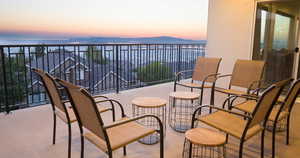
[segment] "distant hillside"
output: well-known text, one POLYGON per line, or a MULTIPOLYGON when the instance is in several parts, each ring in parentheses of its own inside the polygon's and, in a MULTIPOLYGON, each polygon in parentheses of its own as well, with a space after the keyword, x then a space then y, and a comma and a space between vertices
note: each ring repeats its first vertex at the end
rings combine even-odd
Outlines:
POLYGON ((98 43, 104 43, 102 44, 109 43, 118 43, 145 44, 196 44, 205 44, 207 40, 193 40, 178 38, 167 36, 160 36, 158 37, 150 37, 132 38, 112 37, 84 37, 68 38, 60 40, 58 39, 46 40, 48 39, 42 40, 43 39, 37 40, 0 40, 0 45, 3 44, 3 45, 8 44, 62 44, 79 43, 84 44, 93 43, 97 44, 98 43))
POLYGON ((157 37, 150 37, 132 38, 113 37, 93 37, 85 38, 87 37, 81 38, 72 38, 68 40, 69 42, 74 43, 157 43, 155 44, 167 43, 165 44, 172 43, 176 44, 180 43, 182 44, 189 43, 206 43, 206 40, 193 40, 178 38, 166 36, 161 36, 157 37))

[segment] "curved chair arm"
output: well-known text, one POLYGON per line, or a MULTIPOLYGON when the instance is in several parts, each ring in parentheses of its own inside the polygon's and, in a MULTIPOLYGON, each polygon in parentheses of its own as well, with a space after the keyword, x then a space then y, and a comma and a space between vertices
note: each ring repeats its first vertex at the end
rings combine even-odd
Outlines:
POLYGON ((227 77, 231 77, 233 75, 231 74, 227 74, 225 75, 221 75, 217 76, 217 79, 227 77))
POLYGON ((189 72, 193 72, 193 70, 183 70, 185 71, 181 71, 177 73, 175 73, 175 83, 178 79, 178 82, 180 78, 179 77, 184 73, 189 72))
POLYGON ((228 77, 232 77, 232 74, 227 74, 225 75, 221 75, 217 76, 216 80, 215 81, 215 82, 220 79, 223 78, 228 77))
POLYGON ((110 99, 108 97, 100 95, 96 95, 92 96, 94 99, 97 98, 101 98, 110 99))
POLYGON ((110 102, 110 105, 111 103, 113 113, 115 113, 115 107, 114 109, 115 105, 114 107, 115 104, 113 103, 118 103, 116 104, 120 107, 121 111, 121 115, 122 117, 126 117, 123 106, 122 105, 119 101, 112 99, 105 99, 107 100, 102 100, 94 102, 97 103, 95 104, 106 102, 110 102))
POLYGON ((206 80, 207 80, 212 77, 214 77, 215 80, 213 82, 213 88, 216 81, 217 77, 220 73, 213 73, 215 74, 210 74, 205 77, 202 82, 202 86, 201 84, 203 90, 204 88, 204 84, 205 86, 206 80))
POLYGON ((245 118, 252 119, 252 117, 247 115, 242 114, 228 110, 222 108, 214 107, 216 106, 207 105, 203 105, 199 107, 194 111, 194 112, 192 116, 192 123, 191 127, 194 128, 194 122, 198 119, 196 118, 197 112, 198 114, 200 110, 201 112, 202 108, 204 108, 205 107, 219 110, 225 112, 236 115, 237 116, 243 117, 245 118))
POLYGON ((162 122, 159 117, 155 116, 156 115, 145 114, 147 115, 143 115, 131 118, 128 119, 115 122, 109 125, 104 126, 103 128, 106 129, 112 128, 117 126, 121 125, 134 121, 148 117, 151 117, 156 119, 159 124, 160 128, 159 132, 160 131, 162 134, 163 132, 163 126, 162 122))
POLYGON ((258 81, 253 81, 247 89, 247 94, 250 94, 251 89, 252 90, 254 90, 251 94, 256 94, 254 93, 258 94, 260 90, 264 89, 265 88, 261 87, 261 82, 262 84, 263 80, 256 80, 258 81), (256 87, 258 88, 255 88, 255 86, 256 84, 257 86, 256 87))

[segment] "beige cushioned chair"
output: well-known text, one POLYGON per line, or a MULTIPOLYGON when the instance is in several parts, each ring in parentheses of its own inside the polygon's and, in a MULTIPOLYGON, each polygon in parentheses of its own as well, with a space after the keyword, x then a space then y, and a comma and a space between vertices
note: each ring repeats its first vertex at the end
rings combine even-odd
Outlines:
MULTIPOLYGON (((132 118, 127 118, 125 114, 122 105, 118 101, 110 99, 110 100, 120 106, 121 112, 121 119, 110 124, 104 124, 101 116, 97 108, 96 104, 104 101, 96 102, 92 97, 86 90, 77 86, 62 80, 56 79, 62 86, 66 88, 71 104, 74 109, 78 122, 80 130, 81 136, 81 158, 85 157, 84 156, 84 137, 100 149, 106 153, 111 158, 113 157, 112 152, 113 151, 122 147, 124 151, 124 155, 126 155, 126 145, 133 142, 138 140, 155 132, 160 132, 158 133, 162 136, 159 138, 163 138, 163 126, 161 120, 157 116, 151 115, 143 115, 138 117, 132 118), (147 117, 151 117, 155 118, 158 122, 160 126, 159 130, 144 127, 134 121, 147 117)), ((163 158, 163 139, 160 139, 160 157, 163 158)))
POLYGON ((202 57, 198 57, 198 58, 195 65, 194 70, 189 70, 178 72, 176 75, 174 83, 174 91, 176 91, 177 86, 181 86, 189 88, 191 88, 192 92, 194 88, 202 90, 201 91, 200 100, 200 104, 202 104, 203 93, 203 89, 208 88, 212 88, 211 96, 211 100, 210 104, 213 105, 214 103, 214 98, 213 91, 215 84, 216 76, 218 75, 218 71, 221 60, 221 58, 212 58, 202 57), (189 83, 180 82, 180 78, 183 74, 188 72, 192 72, 192 81, 189 83))
MULTIPOLYGON (((75 116, 74 112, 72 108, 68 107, 68 103, 70 107, 70 103, 67 101, 63 101, 60 96, 60 92, 59 89, 56 84, 54 77, 53 77, 47 73, 39 69, 33 68, 32 67, 32 71, 36 73, 40 78, 48 95, 49 99, 51 103, 53 114, 53 144, 55 144, 56 136, 56 116, 58 116, 62 121, 68 125, 68 157, 70 158, 71 156, 71 128, 71 123, 76 122, 77 120, 75 116)), ((113 109, 109 108, 99 108, 98 110, 101 112, 105 112, 113 109)), ((93 96, 96 98, 101 98, 108 99, 107 97, 103 96, 93 96)))
POLYGON ((234 67, 232 74, 218 76, 217 81, 221 78, 227 77, 231 77, 230 82, 228 88, 225 88, 215 87, 215 91, 230 95, 239 95, 250 94, 250 91, 254 91, 258 88, 259 88, 263 71, 265 63, 264 61, 246 60, 242 60, 238 59, 235 64, 234 67), (233 88, 235 87, 243 88, 248 89, 245 91, 239 90, 233 88))
MULTIPOLYGON (((286 127, 287 125, 286 132, 286 143, 288 146, 289 142, 289 137, 290 119, 290 115, 293 107, 295 103, 297 97, 300 91, 300 79, 298 79, 298 80, 294 82, 292 86, 290 88, 285 98, 279 102, 279 105, 275 106, 272 110, 270 115, 268 119, 269 121, 273 122, 272 139, 272 157, 274 158, 275 156, 275 145, 276 127, 277 123, 285 119, 286 119, 286 127)), ((255 108, 256 102, 255 100, 248 100, 246 101, 238 104, 229 108, 234 108, 247 113, 251 115, 253 112, 255 108)))
POLYGON ((239 153, 239 158, 242 158, 243 154, 243 146, 244 142, 251 138, 253 136, 257 134, 262 131, 261 144, 261 157, 263 158, 264 154, 264 131, 266 123, 266 119, 269 115, 272 109, 274 104, 279 96, 279 95, 283 88, 283 86, 288 81, 282 81, 269 87, 262 95, 259 99, 255 108, 252 116, 246 115, 216 107, 212 106, 206 105, 200 107, 194 112, 193 116, 192 127, 194 126, 194 121, 199 121, 215 128, 226 133, 227 134, 232 136, 240 140, 239 153), (196 116, 200 113, 201 115, 201 109, 206 107, 218 110, 212 114, 208 114, 204 116, 196 116))

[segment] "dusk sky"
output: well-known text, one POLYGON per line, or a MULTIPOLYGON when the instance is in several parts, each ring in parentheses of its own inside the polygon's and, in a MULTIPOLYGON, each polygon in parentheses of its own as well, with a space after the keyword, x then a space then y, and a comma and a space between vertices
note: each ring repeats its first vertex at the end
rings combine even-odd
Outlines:
POLYGON ((117 0, 29 0, 0 0, 0 39, 21 38, 41 38, 45 37, 50 38, 93 36, 136 37, 169 36, 191 39, 206 39, 206 32, 208 5, 208 0, 117 0))

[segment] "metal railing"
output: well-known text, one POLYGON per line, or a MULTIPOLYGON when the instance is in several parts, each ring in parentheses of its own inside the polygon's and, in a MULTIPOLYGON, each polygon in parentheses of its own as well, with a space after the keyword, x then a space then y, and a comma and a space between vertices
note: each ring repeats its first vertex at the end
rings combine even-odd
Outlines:
MULTIPOLYGON (((93 94, 106 93, 114 91, 118 92, 121 90, 136 88, 166 82, 173 81, 174 77, 174 73, 184 70, 192 69, 198 56, 205 56, 205 44, 65 44, 63 45, 0 45, 0 112, 6 111, 7 113, 13 110, 33 106, 44 104, 48 102, 47 96, 39 79, 31 70, 31 68, 39 68, 58 78, 63 79, 86 88, 93 94)), ((188 73, 187 78, 192 76, 188 73)))

